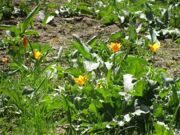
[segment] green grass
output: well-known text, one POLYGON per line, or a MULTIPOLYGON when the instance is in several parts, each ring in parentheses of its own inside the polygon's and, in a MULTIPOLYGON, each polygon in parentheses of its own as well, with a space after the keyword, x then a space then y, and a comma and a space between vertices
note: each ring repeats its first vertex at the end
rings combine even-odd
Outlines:
MULTIPOLYGON (((179 78, 171 78, 167 72, 160 68, 155 67, 145 59, 158 54, 160 52, 151 52, 149 45, 157 42, 160 37, 155 33, 163 28, 157 24, 156 20, 159 15, 154 13, 160 12, 156 3, 148 4, 150 3, 143 0, 137 2, 131 1, 126 1, 119 3, 120 7, 128 8, 129 15, 122 14, 126 20, 122 24, 122 30, 115 33, 110 34, 106 41, 101 40, 98 36, 86 42, 75 36, 69 49, 64 50, 58 59, 53 59, 54 52, 48 44, 33 42, 31 39, 36 31, 32 29, 33 22, 33 18, 38 11, 44 8, 39 5, 35 7, 25 20, 16 26, 0 26, 0 29, 6 30, 10 30, 12 35, 2 39, 2 46, 5 46, 9 61, 4 63, 1 59, 0 84, 0 134, 11 134, 16 135, 35 134, 39 135, 46 134, 66 134, 70 135, 89 134, 108 135, 112 134, 117 135, 121 134, 130 135, 144 134, 151 135, 171 135, 179 133, 180 120, 178 116, 180 112, 180 97, 179 93, 180 87, 180 82, 179 78), (141 20, 135 12, 142 6, 142 12, 152 15, 156 17, 149 20, 141 20), (22 37, 26 34, 28 41, 27 47, 23 47, 22 37), (119 48, 115 52, 109 45, 113 43, 120 44, 119 48), (36 58, 34 50, 38 50, 40 55, 36 58), (136 27, 137 23, 142 24, 140 31, 136 27)), ((104 2, 107 6, 103 8, 97 6, 97 8, 92 1, 89 3, 81 3, 75 7, 71 7, 72 2, 67 4, 65 8, 71 8, 71 12, 81 11, 85 11, 85 14, 90 14, 102 20, 104 24, 118 23, 118 15, 122 12, 111 0, 108 4, 106 0, 104 2), (88 9, 87 6, 92 6, 97 9, 88 9), (96 15, 93 10, 101 10, 96 15), (109 15, 113 12, 112 16, 109 15)), ((166 24, 162 17, 158 19, 162 19, 163 26, 168 26, 174 28, 178 27, 173 23, 166 24)), ((178 35, 175 34, 174 38, 178 40, 178 35)), ((168 2, 165 4, 174 4, 168 2)))

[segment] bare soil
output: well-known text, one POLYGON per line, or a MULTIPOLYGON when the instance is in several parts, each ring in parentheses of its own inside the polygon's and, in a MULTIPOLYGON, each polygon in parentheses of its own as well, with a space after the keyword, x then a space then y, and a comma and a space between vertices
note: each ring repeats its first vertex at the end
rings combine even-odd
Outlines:
MULTIPOLYGON (((58 16, 53 19, 53 21, 48 24, 46 25, 48 26, 43 27, 41 21, 40 23, 39 19, 35 19, 35 21, 34 28, 38 31, 40 35, 40 36, 32 39, 36 41, 44 43, 48 43, 55 49, 59 49, 60 46, 64 47, 62 48, 67 48, 71 42, 72 38, 73 40, 73 35, 77 35, 78 36, 83 40, 87 40, 96 35, 105 40, 106 40, 111 33, 118 31, 120 31, 120 28, 115 24, 107 26, 103 26, 99 21, 88 16, 80 16, 65 18, 58 16)), ((161 41, 161 48, 157 55, 151 58, 151 62, 157 67, 161 67, 165 69, 171 74, 175 77, 179 77, 180 75, 180 45, 175 43, 174 44, 172 40, 169 39, 161 41)), ((22 18, 17 18, 15 19, 7 20, 2 23, 6 24, 17 24, 17 22, 22 20, 22 18)), ((5 32, 4 31, 0 31, 0 38, 5 36, 5 32)), ((0 50, 1 58, 2 56, 2 51, 0 50)))
POLYGON ((162 41, 161 42, 161 48, 156 56, 152 57, 151 60, 153 64, 157 67, 160 67, 167 70, 170 74, 171 75, 175 77, 180 77, 180 45, 175 43, 170 39, 166 39, 162 41))

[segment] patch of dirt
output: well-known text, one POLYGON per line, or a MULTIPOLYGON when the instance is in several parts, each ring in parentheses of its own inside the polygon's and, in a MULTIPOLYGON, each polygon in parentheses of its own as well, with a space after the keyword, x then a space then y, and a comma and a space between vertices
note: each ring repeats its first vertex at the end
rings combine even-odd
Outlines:
POLYGON ((155 56, 151 58, 151 60, 156 67, 160 67, 167 70, 172 76, 176 77, 180 77, 180 45, 175 43, 171 40, 169 39, 165 39, 167 40, 161 41, 161 47, 159 51, 155 56))
POLYGON ((89 39, 95 35, 97 35, 104 39, 108 38, 108 36, 109 34, 114 32, 120 30, 118 26, 114 24, 115 25, 112 25, 104 27, 100 22, 100 21, 94 19, 86 16, 78 16, 80 17, 65 18, 59 17, 55 17, 53 21, 45 27, 43 28, 40 22, 35 24, 35 29, 37 29, 40 34, 40 38, 39 36, 37 40, 39 40, 42 42, 51 43, 49 44, 55 48, 59 48, 59 46, 62 46, 66 48, 70 43, 70 42, 73 38, 73 35, 77 35, 79 37, 84 40, 88 40, 89 39))

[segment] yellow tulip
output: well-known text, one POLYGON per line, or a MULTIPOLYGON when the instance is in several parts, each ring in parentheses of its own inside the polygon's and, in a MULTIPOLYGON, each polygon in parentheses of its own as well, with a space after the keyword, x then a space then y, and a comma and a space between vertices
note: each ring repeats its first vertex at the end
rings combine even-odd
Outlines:
POLYGON ((155 53, 159 50, 160 46, 160 43, 154 43, 153 45, 149 45, 150 49, 153 53, 155 53))
POLYGON ((33 50, 33 55, 36 60, 38 60, 42 57, 42 53, 39 51, 35 50, 34 52, 33 50))
POLYGON ((116 42, 111 42, 109 46, 110 49, 115 53, 119 51, 121 47, 121 44, 116 42))
POLYGON ((85 76, 80 75, 78 78, 74 78, 75 83, 81 86, 82 86, 86 83, 87 79, 87 77, 85 76))

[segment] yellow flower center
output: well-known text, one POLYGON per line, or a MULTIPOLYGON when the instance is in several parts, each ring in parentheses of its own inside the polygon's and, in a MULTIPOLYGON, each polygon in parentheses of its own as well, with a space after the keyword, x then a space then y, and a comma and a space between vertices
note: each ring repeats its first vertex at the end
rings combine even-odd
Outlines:
POLYGON ((152 45, 149 45, 150 49, 153 53, 155 53, 159 50, 160 46, 160 44, 158 43, 156 43, 152 45))
POLYGON ((38 60, 42 57, 42 53, 39 51, 35 51, 34 50, 33 55, 36 60, 38 60))
POLYGON ((109 48, 115 53, 119 51, 121 47, 121 44, 120 43, 116 43, 112 42, 111 44, 110 42, 109 48))
POLYGON ((75 83, 81 86, 82 86, 86 83, 87 79, 87 77, 85 76, 80 75, 78 78, 74 78, 75 83))

